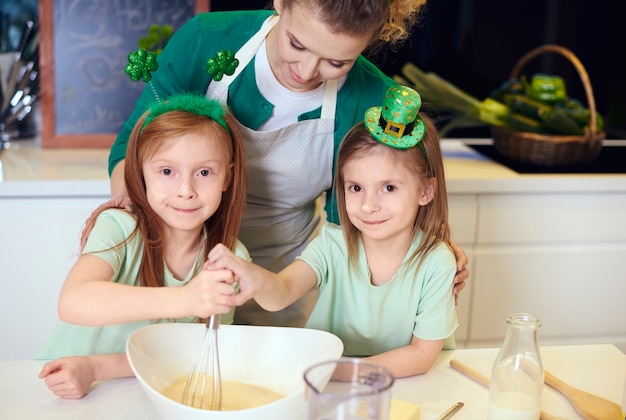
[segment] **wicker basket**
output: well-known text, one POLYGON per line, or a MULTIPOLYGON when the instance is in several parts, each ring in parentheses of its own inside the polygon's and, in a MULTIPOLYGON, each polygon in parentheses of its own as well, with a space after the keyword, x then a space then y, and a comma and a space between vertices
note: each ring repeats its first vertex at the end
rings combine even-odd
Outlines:
POLYGON ((575 67, 581 79, 585 89, 587 104, 590 111, 590 127, 588 132, 583 135, 548 135, 529 132, 522 132, 499 127, 492 127, 492 135, 495 149, 503 155, 517 161, 543 166, 557 166, 572 165, 591 161, 598 157, 602 146, 602 140, 605 136, 604 132, 597 133, 595 100, 587 72, 581 62, 569 49, 556 45, 543 45, 532 50, 522 56, 511 71, 510 78, 513 79, 519 76, 521 68, 530 60, 546 52, 559 53, 569 60, 575 67))

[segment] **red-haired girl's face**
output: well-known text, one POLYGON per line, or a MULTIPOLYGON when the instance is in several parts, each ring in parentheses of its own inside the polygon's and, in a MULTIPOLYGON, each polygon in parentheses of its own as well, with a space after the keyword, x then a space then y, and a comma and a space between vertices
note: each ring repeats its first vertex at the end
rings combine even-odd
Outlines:
POLYGON ((223 193, 228 187, 231 177, 232 166, 228 152, 223 142, 216 138, 212 129, 208 127, 200 131, 192 132, 177 138, 168 139, 163 147, 142 164, 148 201, 153 210, 162 218, 168 231, 185 231, 200 232, 205 221, 213 215, 220 205, 223 193))

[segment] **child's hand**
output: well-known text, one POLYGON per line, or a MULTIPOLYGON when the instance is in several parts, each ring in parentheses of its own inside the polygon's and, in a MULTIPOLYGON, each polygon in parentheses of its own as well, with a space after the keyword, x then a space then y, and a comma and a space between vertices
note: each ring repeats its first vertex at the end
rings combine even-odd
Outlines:
POLYGON ((226 269, 210 270, 205 268, 192 279, 188 284, 181 288, 184 294, 183 298, 186 306, 194 316, 205 318, 215 314, 223 314, 228 313, 233 305, 228 298, 235 293, 235 285, 236 281, 232 271, 226 269))
POLYGON ((262 278, 266 270, 237 256, 227 247, 222 244, 217 244, 209 253, 208 258, 204 265, 204 269, 209 270, 228 270, 232 272, 234 281, 238 283, 239 289, 238 293, 231 296, 228 302, 232 305, 240 305, 252 298, 262 285, 262 278))
POLYGON ((68 399, 79 399, 86 395, 95 379, 95 367, 89 357, 79 356, 74 356, 70 357, 65 357, 46 363, 38 376, 43 380, 51 392, 60 397, 68 399))

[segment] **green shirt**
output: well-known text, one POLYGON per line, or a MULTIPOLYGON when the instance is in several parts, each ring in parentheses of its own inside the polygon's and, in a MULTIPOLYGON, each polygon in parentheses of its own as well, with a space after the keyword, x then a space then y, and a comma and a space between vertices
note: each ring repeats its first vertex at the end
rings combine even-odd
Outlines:
MULTIPOLYGON (((139 269, 143 250, 143 241, 140 235, 135 235, 122 246, 116 246, 124 241, 136 227, 136 218, 123 210, 109 209, 99 215, 83 251, 103 259, 111 265, 114 271, 111 281, 122 284, 137 286, 139 269)), ((70 324, 62 321, 58 322, 51 335, 37 354, 36 359, 54 359, 65 356, 120 353, 124 352, 128 336, 137 329, 152 323, 169 322, 197 322, 197 317, 187 317, 173 320, 167 319, 149 320, 95 327, 70 324)), ((164 266, 164 279, 166 287, 179 287, 185 285, 202 269, 204 250, 202 248, 193 267, 184 279, 180 280, 175 279, 168 269, 164 266)), ((244 246, 239 242, 235 253, 245 259, 251 260, 244 246)), ((234 309, 221 317, 222 323, 232 324, 234 309)))
MULTIPOLYGON (((315 271, 318 280, 319 298, 305 327, 329 331, 343 340, 345 356, 370 356, 410 344, 413 335, 424 340, 436 340, 449 338, 458 326, 453 293, 453 278, 456 272, 456 260, 450 249, 442 243, 427 255, 416 272, 416 262, 405 260, 389 282, 376 286, 371 284, 369 271, 363 245, 359 246, 358 263, 356 273, 348 259, 347 249, 341 227, 327 223, 298 259, 304 261, 315 271)), ((411 255, 420 243, 422 235, 419 231, 406 254, 411 255)))
MULTIPOLYGON (((206 60, 214 56, 218 50, 229 50, 235 52, 259 30, 265 20, 275 12, 271 10, 220 12, 200 13, 176 31, 158 58, 159 67, 139 98, 135 109, 123 126, 110 152, 109 167, 110 173, 120 160, 124 159, 129 135, 136 121, 154 100, 162 100, 176 93, 184 92, 205 93, 210 80, 205 70, 206 60)), ((385 75, 364 57, 360 56, 349 73, 346 81, 338 93, 334 140, 334 161, 342 138, 352 126, 363 120, 364 112, 372 106, 380 106, 387 88, 397 83, 385 75)), ((243 125, 256 130, 271 116, 273 105, 264 98, 256 85, 254 66, 252 61, 229 88, 228 104, 235 116, 243 125)), ((330 222, 339 223, 335 199, 328 189, 325 209, 330 222)), ((319 118, 322 107, 298 116, 300 121, 319 118)), ((272 165, 280 163, 267 163, 272 165)))

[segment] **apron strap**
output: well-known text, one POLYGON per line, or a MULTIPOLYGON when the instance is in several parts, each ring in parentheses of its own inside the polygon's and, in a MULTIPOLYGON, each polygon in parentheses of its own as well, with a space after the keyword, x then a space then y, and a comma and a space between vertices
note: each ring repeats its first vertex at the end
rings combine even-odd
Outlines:
POLYGON ((325 119, 335 119, 336 102, 338 82, 337 78, 332 80, 328 80, 324 83, 326 83, 322 106, 320 118, 325 119))
POLYGON ((261 29, 244 44, 236 54, 235 56, 239 61, 239 65, 232 75, 224 75, 221 81, 228 85, 241 73, 252 59, 271 30, 278 22, 280 18, 276 15, 270 17, 268 21, 265 22, 261 29))

